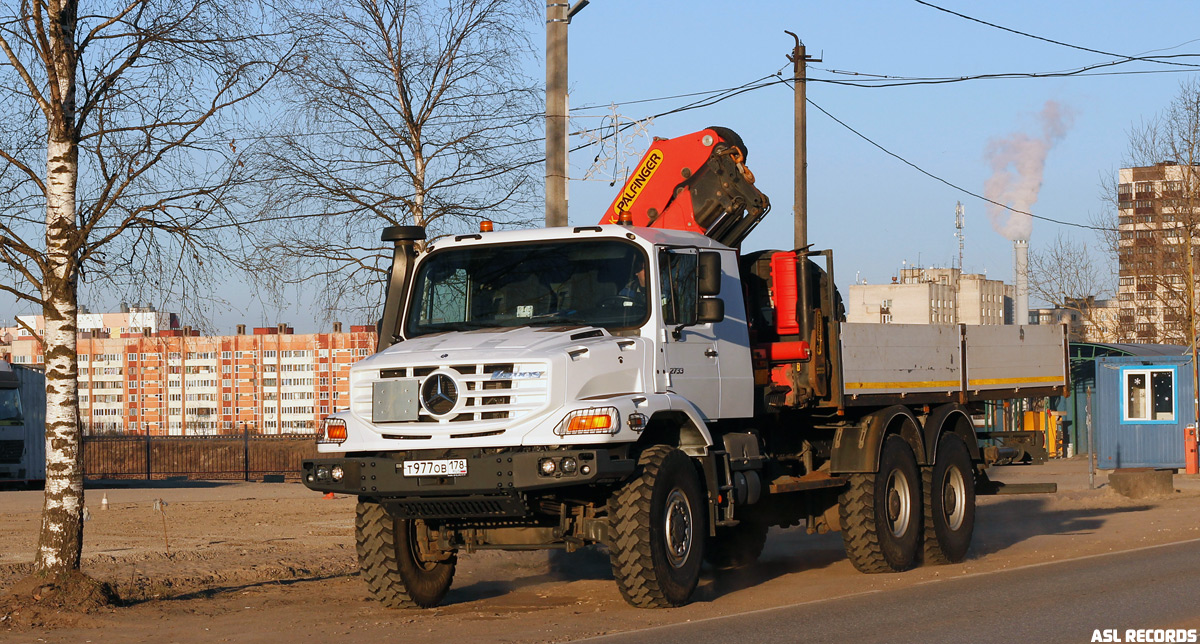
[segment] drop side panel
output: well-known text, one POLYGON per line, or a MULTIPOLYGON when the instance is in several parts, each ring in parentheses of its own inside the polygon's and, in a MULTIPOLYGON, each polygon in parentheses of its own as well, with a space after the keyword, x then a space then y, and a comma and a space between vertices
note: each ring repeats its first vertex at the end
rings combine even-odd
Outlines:
POLYGON ((861 323, 844 323, 840 326, 843 355, 843 379, 846 397, 862 395, 924 393, 945 393, 959 391, 962 381, 961 358, 961 336, 958 325, 904 325, 861 323))
POLYGON ((1057 325, 1012 326, 1008 325, 965 326, 967 353, 967 390, 972 393, 1000 390, 1057 387, 1066 385, 1068 376, 1064 345, 1064 327, 1057 325))

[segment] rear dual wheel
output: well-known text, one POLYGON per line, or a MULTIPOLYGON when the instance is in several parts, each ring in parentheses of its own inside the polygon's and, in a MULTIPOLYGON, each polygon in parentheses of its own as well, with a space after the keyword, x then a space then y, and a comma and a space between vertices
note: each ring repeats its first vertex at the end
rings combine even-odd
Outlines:
POLYGON ((975 515, 975 495, 973 469, 969 451, 962 438, 954 434, 944 434, 938 443, 934 466, 923 470, 923 488, 926 500, 924 514, 925 530, 924 561, 935 564, 944 564, 960 562, 965 558, 972 538, 975 515))
POLYGON ((851 474, 846 488, 839 497, 840 515, 845 550, 854 567, 864 573, 901 572, 913 566, 922 542, 922 520, 921 481, 914 454, 907 442, 898 435, 889 435, 884 442, 877 472, 851 474))

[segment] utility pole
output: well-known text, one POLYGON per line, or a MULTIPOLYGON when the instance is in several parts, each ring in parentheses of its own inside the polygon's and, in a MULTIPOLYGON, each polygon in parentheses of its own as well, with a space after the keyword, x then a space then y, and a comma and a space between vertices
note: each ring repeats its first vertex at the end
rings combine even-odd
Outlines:
POLYGON ((807 162, 806 139, 806 65, 809 60, 820 61, 807 57, 805 47, 795 33, 784 30, 795 39, 795 46, 788 58, 793 64, 794 109, 794 247, 797 253, 798 316, 800 339, 808 341, 811 329, 809 312, 810 302, 807 250, 809 245, 807 233, 807 162))
POLYGON ((567 202, 567 92, 569 2, 546 2, 546 123, 545 210, 546 226, 566 226, 568 222, 567 202))
POLYGON ((811 58, 806 55, 806 49, 796 34, 786 30, 784 31, 795 39, 795 46, 788 58, 793 64, 794 106, 794 156, 795 160, 794 201, 794 247, 802 250, 809 245, 807 234, 807 160, 806 137, 806 65, 808 61, 821 62, 820 59, 811 58))

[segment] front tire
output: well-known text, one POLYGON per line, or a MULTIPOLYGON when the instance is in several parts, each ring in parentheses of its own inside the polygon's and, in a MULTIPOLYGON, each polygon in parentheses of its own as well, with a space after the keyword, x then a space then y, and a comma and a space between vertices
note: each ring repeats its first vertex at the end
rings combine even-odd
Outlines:
POLYGON ((934 467, 923 469, 923 486, 925 497, 925 541, 924 556, 926 562, 934 564, 958 563, 964 559, 971 543, 975 516, 975 495, 973 469, 968 449, 962 438, 954 434, 945 434, 938 442, 934 467))
POLYGON ((707 524, 700 480, 691 459, 678 449, 659 444, 642 453, 635 476, 609 499, 609 513, 613 536, 609 548, 613 573, 621 593, 627 602, 635 607, 654 608, 682 606, 688 602, 699 580, 707 524))
POLYGON ((436 606, 441 602, 450 587, 456 569, 456 554, 450 554, 444 560, 433 562, 423 561, 419 552, 416 521, 394 518, 379 502, 359 501, 356 510, 355 536, 361 576, 366 583, 371 596, 391 608, 428 608, 436 606))
POLYGON ((921 529, 922 509, 919 475, 915 458, 907 442, 899 435, 889 435, 884 442, 877 473, 851 473, 846 489, 839 498, 842 533, 847 556, 856 569, 865 573, 900 572, 909 569, 915 562, 923 534, 921 529))

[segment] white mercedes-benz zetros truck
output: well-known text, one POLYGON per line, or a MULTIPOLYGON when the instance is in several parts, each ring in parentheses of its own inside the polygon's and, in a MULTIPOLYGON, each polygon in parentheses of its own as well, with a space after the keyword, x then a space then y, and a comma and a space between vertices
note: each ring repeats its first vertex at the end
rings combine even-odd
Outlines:
MULTIPOLYGON (((304 462, 303 481, 312 490, 357 495, 356 537, 361 573, 372 596, 390 606, 427 607, 440 603, 451 584, 458 555, 482 549, 574 549, 601 543, 610 553, 614 578, 627 602, 640 607, 678 606, 690 600, 705 560, 719 569, 752 563, 761 551, 769 526, 804 526, 810 532, 842 531, 848 559, 862 572, 900 571, 924 563, 960 562, 968 551, 974 526, 976 494, 995 492, 984 470, 991 463, 1044 456, 1034 432, 979 433, 973 420, 987 401, 1065 394, 1068 379, 1065 333, 1061 326, 847 324, 832 277, 832 254, 807 250, 741 252, 737 246, 765 210, 738 159, 721 154, 729 132, 711 128, 695 140, 716 148, 703 164, 690 168, 691 202, 682 219, 663 209, 613 224, 457 235, 426 244, 420 227, 391 227, 382 234, 395 250, 377 353, 351 367, 349 408, 326 417, 319 431, 319 458, 304 462), (706 195, 737 196, 734 203, 704 207, 706 195)), ((656 177, 671 170, 660 152, 656 177)))

